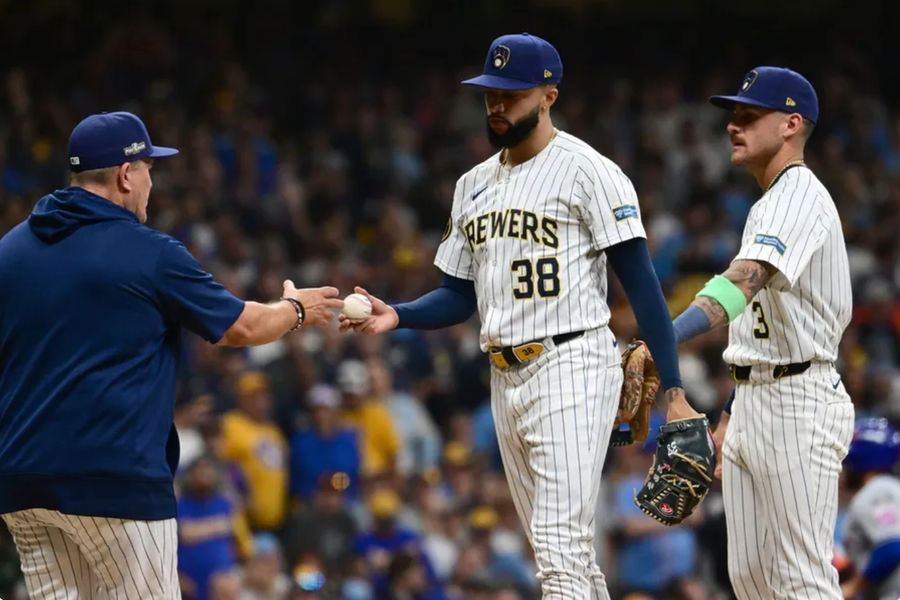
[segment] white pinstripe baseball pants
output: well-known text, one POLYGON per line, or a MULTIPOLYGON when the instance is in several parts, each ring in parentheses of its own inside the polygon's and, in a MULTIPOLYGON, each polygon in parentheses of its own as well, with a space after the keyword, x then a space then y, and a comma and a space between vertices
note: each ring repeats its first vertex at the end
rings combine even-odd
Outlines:
POLYGON ((622 372, 618 353, 612 345, 613 337, 607 328, 601 328, 546 351, 534 361, 504 370, 492 367, 491 387, 492 407, 502 457, 515 506, 535 552, 544 600, 609 600, 605 579, 596 562, 593 542, 595 531, 594 520, 601 473, 622 384, 622 372))
POLYGON ((729 576, 739 599, 808 600, 842 600, 837 573, 832 564, 834 531, 838 504, 838 477, 853 434, 854 408, 835 370, 828 365, 816 365, 804 374, 765 383, 739 383, 736 388, 736 397, 723 448, 723 489, 727 527, 729 576))
POLYGON ((181 599, 176 566, 177 548, 177 531, 175 519, 148 521, 69 515, 47 509, 29 509, 1 515, 14 537, 30 598, 47 600, 120 599, 133 600, 181 599))

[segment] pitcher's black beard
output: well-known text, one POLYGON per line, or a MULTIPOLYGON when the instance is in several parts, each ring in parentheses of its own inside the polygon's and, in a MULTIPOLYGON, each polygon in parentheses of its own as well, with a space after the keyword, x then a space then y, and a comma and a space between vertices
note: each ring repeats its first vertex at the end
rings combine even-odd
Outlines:
POLYGON ((524 117, 515 123, 508 126, 506 132, 499 134, 493 130, 488 121, 487 128, 487 133, 489 141, 495 148, 508 148, 515 147, 527 138, 537 126, 539 122, 540 106, 537 106, 532 113, 524 117))

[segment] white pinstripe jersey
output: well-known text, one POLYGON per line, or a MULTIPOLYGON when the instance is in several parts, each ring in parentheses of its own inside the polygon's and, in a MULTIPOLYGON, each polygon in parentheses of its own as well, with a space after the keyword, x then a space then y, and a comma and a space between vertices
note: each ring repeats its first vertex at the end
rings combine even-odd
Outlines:
POLYGON ((726 362, 741 365, 771 365, 803 362, 808 360, 833 362, 836 358, 839 341, 851 318, 852 300, 848 259, 839 216, 828 191, 805 165, 786 168, 752 208, 744 228, 741 248, 734 260, 747 259, 768 262, 778 270, 741 315, 729 326, 729 344, 723 355, 726 362))
POLYGON ((541 152, 524 163, 511 167, 501 164, 499 152, 468 172, 457 181, 450 218, 434 264, 448 275, 474 281, 481 326, 481 350, 496 346, 514 345, 563 333, 597 328, 608 324, 606 261, 602 249, 636 237, 645 237, 635 189, 619 167, 574 136, 560 131, 541 152))

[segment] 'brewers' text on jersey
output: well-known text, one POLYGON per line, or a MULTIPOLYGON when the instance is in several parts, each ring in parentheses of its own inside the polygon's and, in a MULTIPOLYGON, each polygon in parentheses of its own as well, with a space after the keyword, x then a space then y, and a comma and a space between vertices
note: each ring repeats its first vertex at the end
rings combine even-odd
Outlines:
POLYGON ((434 263, 447 274, 474 281, 481 321, 481 349, 512 345, 567 332, 594 329, 607 325, 610 315, 606 302, 606 260, 602 249, 636 237, 645 237, 635 190, 620 168, 575 137, 560 131, 541 152, 521 165, 503 166, 497 153, 465 174, 457 183, 450 220, 434 263))

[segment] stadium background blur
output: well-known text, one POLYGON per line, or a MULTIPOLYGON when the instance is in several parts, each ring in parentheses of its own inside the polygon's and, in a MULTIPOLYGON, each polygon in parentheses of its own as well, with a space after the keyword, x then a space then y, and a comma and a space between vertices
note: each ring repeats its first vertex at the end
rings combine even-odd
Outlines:
MULTIPOLYGON (((759 193, 749 176, 731 167, 724 127, 728 115, 705 104, 708 94, 734 90, 747 70, 759 64, 787 65, 807 75, 819 90, 821 114, 806 160, 831 191, 843 219, 854 284, 855 317, 842 342, 839 368, 859 414, 900 419, 900 239, 900 79, 897 75, 899 9, 896 2, 854 1, 851 13, 838 1, 759 2, 738 6, 701 2, 554 0, 496 1, 333 0, 319 3, 259 0, 134 3, 0 0, 0 235, 25 218, 40 195, 66 185, 66 137, 81 117, 104 110, 132 110, 146 121, 154 140, 183 151, 155 168, 149 224, 182 240, 201 263, 240 298, 275 299, 286 276, 301 286, 335 285, 347 294, 355 283, 388 300, 411 299, 440 281, 432 261, 458 176, 489 155, 481 97, 457 82, 480 69, 488 43, 498 34, 529 30, 558 46, 566 70, 552 120, 622 165, 637 187, 655 264, 674 313, 681 310, 709 275, 721 271, 737 248, 744 217, 759 193)), ((176 410, 183 451, 179 477, 180 564, 185 598, 237 599, 334 598, 514 600, 536 598, 535 568, 505 486, 488 407, 488 364, 478 349, 476 319, 438 332, 399 331, 376 339, 308 330, 252 350, 220 349, 187 335, 176 410)), ((716 490, 686 527, 667 531, 632 507, 632 496, 650 463, 650 450, 634 447, 610 453, 597 518, 599 556, 616 598, 700 599, 728 597, 722 502, 716 490)), ((731 386, 719 355, 727 337, 721 330, 682 347, 681 368, 689 398, 715 421, 731 386)), ((0 537, 0 597, 20 598, 15 549, 5 530, 0 537)), ((611 287, 614 332, 625 341, 637 331, 621 289, 611 287)))

